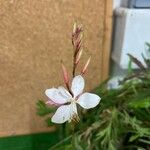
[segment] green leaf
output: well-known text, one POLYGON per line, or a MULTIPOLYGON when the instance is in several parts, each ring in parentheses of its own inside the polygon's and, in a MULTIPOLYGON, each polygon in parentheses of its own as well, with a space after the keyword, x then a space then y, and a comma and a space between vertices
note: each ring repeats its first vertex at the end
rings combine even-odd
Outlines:
POLYGON ((137 133, 136 135, 132 135, 129 139, 129 142, 132 142, 140 137, 139 136, 137 133))
POLYGON ((143 99, 130 102, 129 105, 130 107, 137 108, 149 108, 150 106, 150 98, 149 97, 144 99, 143 99))
POLYGON ((130 57, 129 56, 130 59, 128 65, 128 74, 131 74, 132 72, 132 61, 130 57))
POLYGON ((51 122, 51 118, 46 118, 45 120, 47 124, 48 127, 53 126, 51 125, 55 125, 51 122))
POLYGON ((145 71, 146 70, 144 66, 141 62, 142 61, 140 61, 136 58, 130 54, 128 54, 129 57, 131 61, 137 65, 141 70, 145 71))
POLYGON ((144 61, 148 68, 150 68, 150 59, 146 59, 144 55, 142 53, 142 59, 143 57, 144 61))
POLYGON ((150 141, 143 139, 139 139, 139 141, 145 143, 145 144, 149 144, 150 146, 150 141))
POLYGON ((148 46, 150 52, 150 43, 148 42, 144 43, 147 45, 145 46, 148 46))
POLYGON ((54 108, 51 108, 46 105, 44 101, 40 100, 39 100, 36 105, 37 107, 37 114, 40 116, 44 116, 48 114, 53 112, 54 110, 54 108))
POLYGON ((112 150, 116 150, 116 146, 115 148, 113 144, 112 143, 112 142, 109 143, 109 148, 107 149, 112 150))

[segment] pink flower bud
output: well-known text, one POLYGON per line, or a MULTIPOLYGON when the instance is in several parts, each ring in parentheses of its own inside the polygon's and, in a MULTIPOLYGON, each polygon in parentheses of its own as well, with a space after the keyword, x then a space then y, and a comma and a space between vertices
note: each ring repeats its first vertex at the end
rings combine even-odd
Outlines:
POLYGON ((77 27, 77 23, 75 22, 73 26, 73 33, 72 31, 73 35, 76 33, 77 27))
POLYGON ((64 81, 66 85, 69 85, 69 78, 68 73, 65 66, 62 64, 62 68, 64 81))
POLYGON ((76 66, 78 64, 82 55, 83 49, 80 50, 75 62, 76 66))
POLYGON ((82 24, 80 25, 78 25, 76 29, 76 34, 77 34, 83 31, 83 27, 82 24))
POLYGON ((86 73, 85 72, 87 71, 87 68, 90 62, 91 58, 90 56, 83 68, 81 72, 82 75, 86 73))
POLYGON ((73 28, 72 37, 75 41, 76 40, 83 30, 83 29, 82 25, 78 25, 75 23, 73 28))
POLYGON ((83 34, 81 34, 77 37, 76 41, 76 45, 75 45, 77 50, 79 50, 81 47, 82 42, 83 34))
POLYGON ((82 42, 81 44, 81 40, 78 40, 76 44, 76 52, 77 54, 79 50, 80 50, 82 42))

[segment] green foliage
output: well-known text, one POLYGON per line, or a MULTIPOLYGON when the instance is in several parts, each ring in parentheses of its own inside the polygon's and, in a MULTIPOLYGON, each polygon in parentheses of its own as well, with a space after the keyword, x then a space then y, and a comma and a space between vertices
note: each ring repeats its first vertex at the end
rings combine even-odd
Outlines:
MULTIPOLYGON (((85 111, 81 113, 81 119, 79 123, 76 127, 75 142, 75 146, 77 150, 135 150, 147 150, 150 146, 150 87, 150 82, 146 82, 148 79, 141 79, 139 82, 139 79, 134 79, 123 83, 121 88, 115 89, 107 90, 105 83, 96 89, 95 93, 101 96, 102 99, 100 105, 93 110, 85 111)), ((63 141, 62 143, 56 145, 55 150, 60 148, 67 149, 66 145, 63 141)), ((71 150, 72 150, 71 143, 69 139, 67 146, 71 150)), ((67 137, 71 135, 71 130, 69 133, 67 127, 68 136, 67 137)), ((68 138, 62 138, 63 140, 68 138)))
POLYGON ((150 51, 150 43, 146 42, 146 44, 148 47, 149 49, 149 53, 150 51))
POLYGON ((37 112, 36 111, 37 115, 42 116, 48 116, 45 120, 45 121, 47 125, 48 126, 52 126, 53 125, 49 116, 51 112, 52 114, 54 112, 54 108, 47 107, 49 106, 47 105, 46 105, 44 101, 40 100, 39 100, 36 105, 37 109, 36 108, 37 112))
MULTIPOLYGON (((129 54, 130 60, 127 78, 120 82, 121 87, 117 89, 112 89, 108 90, 106 85, 107 81, 104 82, 97 88, 93 91, 97 94, 102 98, 100 104, 95 108, 91 110, 86 111, 79 108, 80 116, 80 122, 76 126, 75 130, 74 143, 76 150, 150 150, 150 63, 150 59, 147 59, 143 56, 145 62, 148 66, 144 66, 138 59, 129 54), (141 70, 138 72, 134 72, 131 66, 132 62, 138 65, 141 70)), ((50 148, 50 150, 72 150, 71 138, 72 136, 70 124, 66 124, 61 126, 60 134, 63 135, 59 143, 50 148)), ((37 104, 38 108, 38 115, 44 115, 52 111, 41 101, 37 104)), ((150 47, 150 43, 148 46, 150 47)))
POLYGON ((54 109, 47 106, 44 101, 40 100, 37 102, 37 114, 40 116, 44 116, 48 114, 53 112, 54 110, 54 109))
POLYGON ((131 101, 128 105, 133 108, 150 108, 150 97, 147 98, 134 101, 131 101))
POLYGON ((132 67, 132 60, 130 58, 128 65, 128 74, 131 74, 133 72, 132 67))

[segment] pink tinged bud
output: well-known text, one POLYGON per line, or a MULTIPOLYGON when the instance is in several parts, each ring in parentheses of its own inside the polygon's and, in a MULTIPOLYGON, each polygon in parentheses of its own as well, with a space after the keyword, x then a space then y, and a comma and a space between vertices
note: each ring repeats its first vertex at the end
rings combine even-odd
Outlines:
POLYGON ((69 78, 68 73, 65 66, 62 64, 62 68, 64 81, 67 86, 69 83, 69 78))
POLYGON ((77 29, 77 23, 74 23, 73 28, 73 34, 75 34, 77 29))
POLYGON ((79 53, 76 59, 75 64, 78 64, 82 55, 83 50, 82 48, 79 52, 79 53))
POLYGON ((77 48, 80 44, 81 46, 83 35, 84 34, 80 34, 77 38, 76 43, 77 48))
POLYGON ((83 31, 83 27, 82 24, 80 25, 78 25, 76 29, 76 33, 79 33, 83 31))
POLYGON ((76 44, 76 48, 77 52, 80 50, 81 46, 81 40, 78 40, 76 44))
POLYGON ((83 68, 81 72, 82 75, 86 73, 85 72, 87 71, 87 68, 90 62, 91 58, 90 56, 83 68))
POLYGON ((73 28, 72 37, 73 39, 77 39, 79 35, 80 35, 83 30, 83 29, 82 25, 78 25, 75 23, 73 28))

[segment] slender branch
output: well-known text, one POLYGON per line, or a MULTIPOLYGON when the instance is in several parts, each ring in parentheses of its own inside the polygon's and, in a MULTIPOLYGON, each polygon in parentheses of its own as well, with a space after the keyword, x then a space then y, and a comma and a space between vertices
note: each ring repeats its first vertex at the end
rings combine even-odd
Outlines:
POLYGON ((56 148, 63 143, 69 140, 72 136, 71 134, 70 136, 59 142, 50 148, 49 150, 57 150, 54 148, 56 148))
POLYGON ((76 62, 76 54, 74 52, 73 61, 73 67, 72 76, 75 77, 76 65, 75 60, 76 62))
POLYGON ((75 150, 76 150, 75 145, 75 125, 73 123, 72 130, 72 149, 75 150))
MULTIPOLYGON (((74 54, 73 55, 73 65, 72 76, 75 77, 76 68, 78 63, 76 63, 77 57, 78 54, 82 46, 82 35, 83 37, 82 32, 83 32, 82 25, 77 25, 75 22, 72 34, 72 42, 74 54)), ((79 57, 81 57, 80 55, 79 57)))

